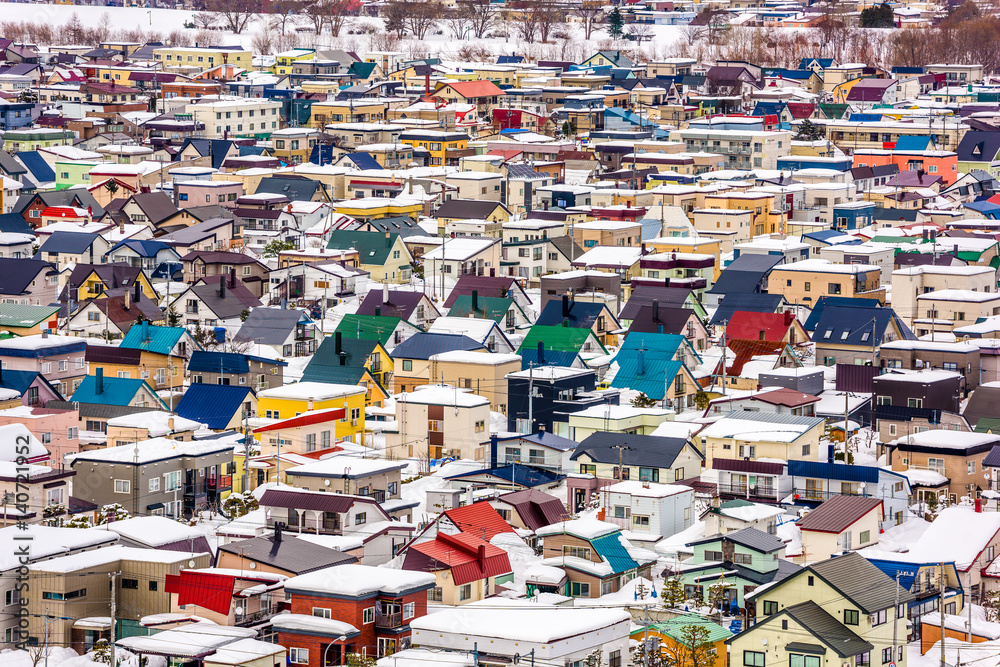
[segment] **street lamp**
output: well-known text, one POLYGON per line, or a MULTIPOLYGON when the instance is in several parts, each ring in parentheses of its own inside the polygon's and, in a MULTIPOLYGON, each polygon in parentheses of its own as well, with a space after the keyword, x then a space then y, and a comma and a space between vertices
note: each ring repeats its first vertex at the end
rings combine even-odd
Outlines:
MULTIPOLYGON (((334 643, 329 643, 326 647, 323 652, 323 657, 321 667, 326 667, 328 664, 327 660, 328 652, 331 647, 335 645, 334 643)), ((341 642, 346 641, 347 638, 346 635, 342 635, 335 640, 341 642)))

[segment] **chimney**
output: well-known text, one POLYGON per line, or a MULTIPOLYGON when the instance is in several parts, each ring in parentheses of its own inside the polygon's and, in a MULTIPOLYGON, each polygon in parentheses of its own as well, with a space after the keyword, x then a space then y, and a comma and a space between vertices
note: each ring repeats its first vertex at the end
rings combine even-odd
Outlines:
POLYGON ((131 291, 126 290, 124 294, 124 306, 126 310, 129 310, 131 306, 131 291))
POLYGON ((49 328, 46 328, 41 330, 41 336, 43 339, 48 337, 49 332, 49 328))
POLYGON ((652 318, 653 322, 659 322, 658 311, 658 299, 654 299, 651 304, 652 318))
POLYGON ((383 285, 383 295, 382 299, 384 304, 388 304, 389 302, 389 288, 387 283, 383 285))
POLYGON ((485 564, 486 558, 486 545, 481 543, 478 547, 477 558, 480 564, 485 564))
POLYGON ((95 394, 102 394, 104 389, 104 385, 103 380, 104 380, 102 367, 98 367, 96 370, 95 383, 95 394))
POLYGON ((149 320, 143 320, 142 325, 142 341, 149 341, 151 338, 149 327, 149 320))
POLYGON ((638 375, 640 376, 644 375, 644 350, 640 348, 638 351, 638 375))
POLYGON ((230 269, 229 280, 229 284, 231 288, 235 287, 236 276, 235 269, 236 268, 232 268, 230 269))
POLYGON ((219 292, 219 296, 224 299, 226 295, 226 287, 224 278, 220 281, 219 292))
POLYGON ((474 504, 474 490, 471 484, 466 488, 466 505, 470 505, 474 504))
POLYGON ((335 353, 339 355, 342 350, 342 334, 340 331, 336 331, 334 335, 335 343, 335 353))
POLYGON ((543 341, 539 341, 537 345, 537 365, 545 365, 544 349, 544 345, 543 341))
POLYGON ((498 439, 496 434, 491 434, 490 439, 490 468, 497 468, 498 446, 498 439))
POLYGON ((173 416, 172 416, 168 418, 167 426, 168 424, 168 430, 173 433, 175 426, 175 420, 173 416))
POLYGON ((569 316, 570 310, 570 303, 568 295, 562 295, 562 315, 564 318, 569 316))
POLYGON ((471 296, 472 308, 473 312, 478 310, 478 290, 473 290, 471 296))
POLYGON ((387 248, 391 247, 391 233, 388 231, 386 231, 385 236, 385 247, 387 248))
POLYGON ((346 362, 347 354, 346 352, 341 350, 337 353, 339 357, 339 362, 340 366, 346 366, 346 362))
POLYGON ((277 521, 274 524, 274 544, 280 544, 282 540, 282 523, 277 521))
POLYGON ((381 316, 381 308, 380 306, 376 306, 375 309, 375 316, 381 316))

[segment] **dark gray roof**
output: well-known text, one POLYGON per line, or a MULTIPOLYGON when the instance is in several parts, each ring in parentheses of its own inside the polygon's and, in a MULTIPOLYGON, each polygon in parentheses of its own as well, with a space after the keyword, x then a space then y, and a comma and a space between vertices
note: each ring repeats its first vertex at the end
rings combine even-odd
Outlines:
POLYGON ((254 194, 279 194, 287 196, 294 201, 311 201, 321 187, 320 182, 302 177, 278 176, 271 176, 262 178, 254 194))
POLYGON ((745 293, 758 292, 761 282, 773 268, 784 260, 784 255, 742 254, 730 263, 721 273, 718 279, 709 291, 713 293, 745 293))
POLYGON ((1000 405, 1000 387, 985 385, 980 385, 972 394, 968 401, 962 414, 973 428, 975 427, 979 420, 985 417, 993 417, 997 415, 997 405, 1000 405))
POLYGON ((376 315, 375 309, 379 307, 381 315, 409 319, 425 295, 421 292, 398 290, 390 290, 388 302, 383 300, 383 291, 379 289, 371 289, 367 294, 359 306, 357 311, 358 315, 376 315))
POLYGON ((736 311, 764 313, 776 313, 785 298, 780 294, 746 293, 732 292, 725 295, 716 310, 709 324, 714 325, 728 321, 736 311))
POLYGON ((541 179, 546 178, 546 176, 536 171, 534 168, 527 164, 519 163, 507 164, 507 174, 509 178, 526 179, 541 179))
POLYGON ((254 561, 267 564, 277 569, 296 574, 301 574, 334 566, 359 562, 355 556, 298 539, 291 533, 283 533, 279 543, 275 541, 274 535, 269 535, 223 545, 219 547, 220 552, 226 552, 242 556, 254 561))
POLYGON ((671 307, 678 307, 685 303, 691 292, 689 288, 680 288, 650 285, 640 285, 633 289, 629 299, 619 314, 619 318, 623 320, 635 320, 639 310, 643 306, 651 306, 653 300, 658 301, 658 308, 671 307))
POLYGON ((814 602, 810 600, 787 608, 777 614, 766 619, 764 623, 770 622, 783 614, 789 616, 806 629, 824 645, 830 648, 841 658, 850 658, 873 650, 874 646, 859 636, 814 602))
POLYGON ((871 613, 894 606, 898 589, 898 603, 905 603, 915 599, 910 592, 898 586, 894 581, 861 555, 855 552, 849 552, 804 568, 819 576, 858 606, 866 613, 871 613))
POLYGON ((467 336, 460 334, 421 332, 413 335, 394 348, 391 356, 395 359, 417 359, 424 360, 428 359, 433 355, 453 351, 459 351, 482 350, 486 349, 484 345, 467 336))
POLYGON ((627 449, 621 452, 621 461, 628 466, 646 466, 670 469, 688 441, 684 438, 664 437, 647 435, 606 432, 595 432, 580 443, 570 458, 575 461, 579 456, 586 454, 594 461, 609 464, 617 464, 619 460, 619 451, 611 448, 619 445, 625 445, 627 449))
POLYGON ((499 201, 458 199, 453 199, 444 202, 436 211, 435 216, 439 218, 474 219, 486 219, 498 206, 507 210, 499 201))
POLYGON ((143 212, 151 223, 157 226, 177 213, 179 209, 174 205, 170 198, 166 193, 159 191, 160 192, 137 193, 132 196, 132 200, 143 212))
POLYGON ((0 258, 0 294, 9 295, 20 295, 28 289, 31 283, 41 271, 46 269, 52 272, 57 271, 51 263, 35 259, 15 258, 0 258))
POLYGON ((84 253, 100 236, 94 233, 73 232, 65 231, 58 231, 51 234, 39 248, 40 252, 49 253, 56 253, 79 254, 84 253))
POLYGON ((301 311, 262 307, 253 309, 233 340, 238 342, 255 341, 259 339, 262 344, 271 345, 283 345, 304 315, 301 311))
POLYGON ((781 539, 752 527, 748 527, 739 530, 707 537, 688 544, 688 546, 724 540, 730 541, 762 553, 771 553, 785 547, 785 543, 781 539))

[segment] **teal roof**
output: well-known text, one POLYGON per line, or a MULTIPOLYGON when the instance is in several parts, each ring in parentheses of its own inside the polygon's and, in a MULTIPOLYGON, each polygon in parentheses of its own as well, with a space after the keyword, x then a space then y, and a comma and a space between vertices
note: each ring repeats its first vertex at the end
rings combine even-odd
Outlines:
POLYGON ((652 628, 683 644, 685 640, 683 628, 689 625, 696 625, 706 629, 708 634, 704 641, 711 643, 728 640, 734 633, 709 619, 693 614, 689 614, 670 619, 664 622, 652 625, 652 628))
POLYGON ((477 308, 473 311, 471 295, 458 295, 448 313, 448 317, 468 317, 473 316, 480 319, 491 319, 501 324, 507 312, 515 302, 512 298, 490 297, 477 296, 477 308))
POLYGON ((657 401, 663 400, 666 389, 672 382, 683 366, 682 362, 674 359, 679 346, 687 344, 685 337, 679 335, 641 332, 634 332, 629 334, 616 354, 614 360, 619 368, 611 382, 611 387, 633 389, 644 393, 647 397, 657 401))
POLYGON ((103 390, 97 394, 97 380, 96 376, 87 375, 69 400, 73 402, 110 405, 124 407, 129 405, 144 386, 160 405, 153 404, 149 409, 154 410, 158 409, 169 410, 169 408, 162 400, 158 398, 155 391, 142 379, 103 377, 103 390))
POLYGON ((162 354, 169 354, 187 331, 184 327, 171 327, 151 325, 135 326, 131 327, 119 346, 120 348, 139 349, 162 354))
POLYGON ((590 539, 591 545, 598 554, 609 563, 615 575, 638 567, 638 563, 631 557, 622 543, 622 534, 618 531, 590 539))

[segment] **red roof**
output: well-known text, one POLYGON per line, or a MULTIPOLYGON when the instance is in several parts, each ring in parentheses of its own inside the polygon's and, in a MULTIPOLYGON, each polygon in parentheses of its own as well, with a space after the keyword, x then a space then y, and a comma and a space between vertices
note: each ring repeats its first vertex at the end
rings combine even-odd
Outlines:
MULTIPOLYGON (((726 369, 726 373, 731 376, 739 376, 745 364, 757 356, 780 355, 787 345, 781 341, 760 341, 755 338, 751 340, 743 339, 730 339, 727 345, 728 349, 735 354, 732 364, 726 369)), ((715 375, 721 375, 721 359, 715 370, 715 375)))
POLYGON ((79 213, 72 207, 61 207, 56 206, 52 207, 47 207, 42 211, 41 216, 45 217, 81 218, 86 216, 79 213))
POLYGON ((513 529, 488 502, 483 501, 445 511, 444 515, 453 522, 462 533, 471 533, 487 541, 491 540, 496 535, 502 533, 515 533, 513 529))
POLYGON ((177 605, 195 604, 218 613, 228 615, 231 606, 236 576, 223 574, 198 572, 187 570, 178 575, 166 574, 165 592, 178 594, 177 605))
POLYGON ((726 334, 729 339, 737 339, 779 341, 784 340, 789 328, 795 320, 794 313, 764 313, 741 311, 734 311, 726 327, 726 334))
POLYGON ((274 424, 260 427, 253 430, 254 433, 258 433, 311 425, 316 424, 339 420, 345 416, 345 408, 331 408, 327 409, 314 411, 298 416, 280 421, 274 424))
POLYGON ((439 533, 435 540, 409 546, 403 569, 430 571, 451 569, 453 582, 459 586, 475 581, 510 573, 512 569, 506 552, 470 533, 461 533, 454 535, 439 533))
POLYGON ((449 87, 456 92, 466 98, 489 97, 493 96, 504 95, 504 91, 490 81, 479 80, 475 81, 450 82, 441 87, 449 87))

